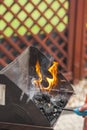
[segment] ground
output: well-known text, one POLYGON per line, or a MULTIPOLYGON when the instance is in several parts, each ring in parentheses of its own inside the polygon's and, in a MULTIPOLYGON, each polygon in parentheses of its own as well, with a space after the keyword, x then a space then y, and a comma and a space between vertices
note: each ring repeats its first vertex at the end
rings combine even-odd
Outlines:
POLYGON ((55 130, 83 130, 83 126, 84 120, 82 117, 80 117, 75 114, 70 114, 66 113, 68 114, 62 114, 57 122, 57 124, 55 126, 55 130))
MULTIPOLYGON (((63 112, 57 122, 55 126, 55 130, 83 130, 84 122, 84 118, 77 115, 73 113, 67 112, 63 112)), ((73 87, 75 91, 76 94, 72 96, 66 107, 77 107, 83 105, 84 103, 87 92, 87 80, 81 80, 83 81, 78 81, 80 82, 76 85, 73 85, 73 87)))

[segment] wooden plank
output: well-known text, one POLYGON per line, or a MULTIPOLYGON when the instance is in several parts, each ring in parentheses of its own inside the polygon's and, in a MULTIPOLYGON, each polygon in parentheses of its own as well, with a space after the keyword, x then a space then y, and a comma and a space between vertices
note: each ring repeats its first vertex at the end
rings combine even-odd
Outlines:
POLYGON ((80 78, 80 71, 81 67, 80 69, 81 66, 81 62, 80 64, 81 58, 81 52, 82 54, 81 49, 82 45, 81 47, 82 43, 82 36, 83 22, 83 15, 84 5, 84 1, 80 0, 77 0, 76 11, 76 24, 75 29, 76 27, 75 31, 75 35, 74 50, 74 66, 73 64, 74 78, 75 80, 73 81, 77 82, 80 78))

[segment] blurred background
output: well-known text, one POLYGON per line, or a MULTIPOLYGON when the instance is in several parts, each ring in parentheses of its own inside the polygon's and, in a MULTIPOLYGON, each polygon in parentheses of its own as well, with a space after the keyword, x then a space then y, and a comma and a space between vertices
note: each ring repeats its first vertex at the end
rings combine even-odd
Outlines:
MULTIPOLYGON (((31 46, 31 45, 36 47, 49 58, 53 57, 54 59, 58 61, 60 65, 59 69, 67 79, 73 83, 78 83, 77 85, 73 85, 74 88, 77 93, 77 95, 72 98, 68 105, 74 107, 84 103, 85 96, 87 93, 87 79, 86 81, 87 75, 87 0, 3 0, 1 1, 0 2, 0 70, 4 67, 11 62, 19 55, 29 46, 31 46)), ((84 129, 83 128, 83 119, 78 117, 72 117, 72 119, 68 116, 69 121, 71 120, 71 126, 68 121, 63 123, 61 124, 67 124, 70 125, 66 127, 66 129, 72 130, 76 128, 76 130, 84 129), (77 125, 72 121, 77 121, 77 125)), ((64 127, 60 125, 61 123, 59 123, 57 129, 59 128, 61 130, 65 129, 64 127)), ((64 121, 66 121, 67 116, 66 116, 64 120, 64 116, 63 117, 64 121)))

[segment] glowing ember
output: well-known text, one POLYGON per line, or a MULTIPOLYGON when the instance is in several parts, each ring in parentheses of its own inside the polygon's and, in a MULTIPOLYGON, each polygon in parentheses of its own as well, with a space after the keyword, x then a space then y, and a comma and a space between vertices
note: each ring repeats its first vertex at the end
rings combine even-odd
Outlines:
POLYGON ((58 72, 58 68, 57 70, 58 66, 58 62, 53 62, 53 65, 52 66, 48 68, 48 71, 51 73, 52 77, 53 78, 50 78, 46 77, 46 81, 48 82, 48 86, 46 87, 41 84, 43 79, 43 76, 41 72, 39 61, 37 61, 35 68, 36 66, 36 72, 38 75, 39 79, 38 80, 34 80, 35 85, 39 87, 40 87, 41 90, 51 91, 52 88, 56 86, 58 82, 58 77, 57 79, 58 75, 57 77, 58 72))

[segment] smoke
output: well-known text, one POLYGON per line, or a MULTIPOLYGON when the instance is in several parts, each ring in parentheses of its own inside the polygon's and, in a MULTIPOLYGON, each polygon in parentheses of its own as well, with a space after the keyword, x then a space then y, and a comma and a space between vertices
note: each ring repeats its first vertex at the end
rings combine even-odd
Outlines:
POLYGON ((27 92, 28 97, 27 102, 32 99, 33 99, 34 95, 36 95, 39 91, 40 93, 40 91, 39 87, 36 87, 34 82, 35 78, 32 78, 31 81, 31 83, 27 92))

